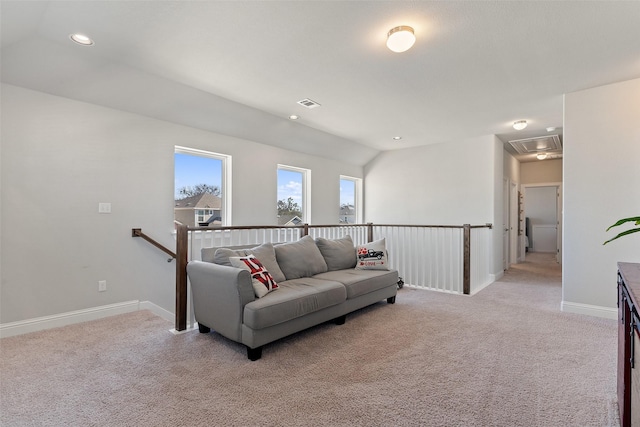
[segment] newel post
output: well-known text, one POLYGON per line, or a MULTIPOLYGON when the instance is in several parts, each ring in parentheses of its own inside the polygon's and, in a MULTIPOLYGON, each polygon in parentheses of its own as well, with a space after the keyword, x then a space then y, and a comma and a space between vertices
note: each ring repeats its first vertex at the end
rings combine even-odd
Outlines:
POLYGON ((176 222, 177 229, 176 250, 176 288, 175 327, 176 331, 184 331, 187 327, 187 274, 186 269, 188 261, 188 227, 180 223, 176 222))
POLYGON ((309 224, 305 223, 304 225, 303 223, 303 236, 305 236, 309 235, 309 224))
POLYGON ((373 242, 373 223, 367 223, 367 241, 368 243, 373 242))
POLYGON ((463 294, 468 295, 470 294, 471 282, 471 247, 470 243, 471 237, 471 228, 470 224, 464 224, 463 227, 463 294))

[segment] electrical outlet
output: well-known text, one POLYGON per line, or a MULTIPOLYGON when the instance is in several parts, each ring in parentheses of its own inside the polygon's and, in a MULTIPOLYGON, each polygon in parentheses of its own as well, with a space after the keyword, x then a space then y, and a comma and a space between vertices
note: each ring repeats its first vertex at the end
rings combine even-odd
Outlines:
POLYGON ((98 281, 98 291, 101 292, 105 292, 107 289, 107 284, 106 280, 102 280, 98 281))

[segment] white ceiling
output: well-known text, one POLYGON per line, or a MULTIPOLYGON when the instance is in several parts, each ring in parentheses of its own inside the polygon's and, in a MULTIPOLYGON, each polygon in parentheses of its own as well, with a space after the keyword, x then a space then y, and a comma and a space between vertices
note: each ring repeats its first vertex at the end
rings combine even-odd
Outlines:
POLYGON ((640 1, 521 1, 517 2, 435 1, 0 1, 2 82, 313 154, 365 163, 381 151, 496 134, 504 141, 546 134, 545 127, 562 127, 562 94, 640 77, 640 1), (417 40, 412 50, 395 54, 385 47, 386 31, 397 25, 413 25, 417 40), (75 46, 67 36, 80 31, 96 40, 93 47, 75 46), (517 133, 510 127, 513 121, 526 118, 530 127, 517 133), (322 105, 312 111, 295 103, 307 97, 322 105), (287 119, 291 113, 302 117, 295 123, 287 119), (391 139, 402 135, 400 143, 391 139))

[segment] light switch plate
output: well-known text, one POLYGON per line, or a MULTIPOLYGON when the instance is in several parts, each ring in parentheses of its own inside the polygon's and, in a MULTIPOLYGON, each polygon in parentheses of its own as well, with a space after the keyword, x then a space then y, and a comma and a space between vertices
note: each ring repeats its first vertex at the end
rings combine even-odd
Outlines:
POLYGON ((111 203, 105 203, 101 202, 100 204, 99 202, 98 212, 100 213, 107 214, 111 213, 111 203))

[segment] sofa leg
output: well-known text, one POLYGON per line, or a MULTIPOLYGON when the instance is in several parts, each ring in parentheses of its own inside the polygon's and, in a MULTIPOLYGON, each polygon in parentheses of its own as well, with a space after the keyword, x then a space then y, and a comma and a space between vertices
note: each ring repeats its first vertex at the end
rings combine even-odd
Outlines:
POLYGON ((247 353, 248 359, 252 360, 250 361, 255 361, 260 359, 262 354, 262 346, 253 349, 247 346, 247 353))
POLYGON ((345 323, 346 319, 346 315, 342 315, 334 319, 334 323, 337 325, 342 325, 345 323))
POLYGON ((208 333, 210 332, 210 328, 200 323, 198 323, 199 332, 202 333, 208 333))
POLYGON ((396 300, 396 296, 391 297, 387 298, 387 303, 392 304, 394 304, 396 300))

